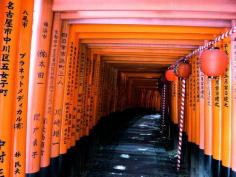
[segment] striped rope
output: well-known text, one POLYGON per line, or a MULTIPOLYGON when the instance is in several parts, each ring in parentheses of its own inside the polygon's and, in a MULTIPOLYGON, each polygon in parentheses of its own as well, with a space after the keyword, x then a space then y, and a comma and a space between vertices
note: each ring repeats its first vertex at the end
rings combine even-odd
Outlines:
POLYGON ((182 83, 181 96, 181 103, 180 114, 179 131, 178 147, 177 156, 177 171, 181 170, 180 169, 181 160, 182 152, 183 135, 184 123, 184 115, 185 103, 186 87, 186 79, 182 79, 182 83))
POLYGON ((163 85, 162 94, 162 121, 161 126, 161 130, 164 134, 165 125, 165 121, 166 107, 166 84, 163 85))
POLYGON ((234 33, 236 33, 236 26, 232 27, 229 31, 227 31, 224 33, 215 38, 214 40, 210 41, 204 45, 199 47, 199 48, 196 49, 186 56, 181 58, 180 59, 176 61, 176 64, 169 66, 168 69, 173 69, 177 63, 178 63, 188 60, 194 55, 195 55, 204 50, 209 48, 218 42, 230 36, 234 33))

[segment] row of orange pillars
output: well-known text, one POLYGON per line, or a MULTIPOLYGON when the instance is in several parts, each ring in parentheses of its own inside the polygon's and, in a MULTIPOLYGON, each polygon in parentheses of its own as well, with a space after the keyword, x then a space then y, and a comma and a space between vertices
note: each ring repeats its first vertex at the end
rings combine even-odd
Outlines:
MULTIPOLYGON (((49 8, 45 8, 42 14, 42 18, 47 20, 34 21, 34 23, 38 23, 34 38, 32 36, 32 31, 34 2, 31 0, 24 1, 13 0, 5 0, 0 2, 0 105, 0 177, 51 176, 63 176, 68 177, 69 174, 61 172, 59 167, 64 167, 73 157, 67 161, 65 159, 76 146, 78 142, 83 141, 84 137, 89 136, 101 117, 106 117, 111 113, 125 110, 128 107, 151 107, 158 110, 160 97, 158 91, 154 89, 137 88, 133 90, 132 86, 128 82, 127 76, 121 73, 117 69, 102 61, 100 55, 92 55, 90 50, 86 45, 80 44, 74 33, 71 33, 69 23, 61 23, 56 15, 52 21, 53 12, 47 13, 49 8)), ((45 6, 49 5, 45 1, 45 6)))
MULTIPOLYGON (((217 41, 216 45, 229 56, 229 66, 224 76, 212 79, 205 76, 199 70, 198 55, 193 55, 188 59, 192 66, 192 74, 186 81, 180 78, 168 84, 163 81, 157 89, 136 88, 129 84, 126 76, 102 61, 99 55, 91 55, 91 51, 85 45, 80 44, 74 33, 71 33, 69 25, 65 23, 59 24, 55 17, 53 22, 40 21, 38 27, 39 32, 31 49, 33 1, 29 0, 24 1, 24 5, 20 7, 20 1, 4 0, 0 7, 5 13, 0 13, 0 72, 0 177, 47 176, 43 173, 55 165, 64 166, 73 156, 65 162, 65 158, 76 145, 89 135, 102 117, 106 117, 113 112, 123 111, 129 107, 141 107, 152 108, 162 113, 162 131, 167 132, 169 125, 165 122, 168 114, 172 123, 185 133, 180 136, 179 147, 183 145, 182 140, 186 139, 189 143, 187 149, 189 153, 183 152, 182 148, 178 149, 177 169, 181 168, 181 160, 190 159, 191 176, 215 177, 220 176, 235 177, 236 167, 236 108, 236 84, 235 33, 217 41), (162 93, 161 110, 160 109, 160 92, 162 93), (181 91, 185 89, 185 97, 181 91)), ((52 175, 63 174, 56 168, 52 168, 52 175)), ((52 13, 48 14, 46 9, 43 14, 47 18, 52 19, 52 13)))
MULTIPOLYGON (((161 122, 160 127, 164 142, 172 141, 173 147, 176 151, 175 157, 176 157, 177 168, 176 173, 178 174, 182 167, 186 168, 186 164, 191 177, 235 177, 236 175, 235 171, 231 168, 233 156, 232 152, 234 147, 231 139, 230 122, 229 123, 230 114, 227 110, 230 106, 228 95, 230 94, 228 88, 230 84, 228 79, 229 73, 229 69, 224 77, 223 82, 218 78, 203 78, 205 76, 200 73, 202 80, 201 78, 198 84, 200 89, 199 91, 194 91, 194 86, 191 84, 193 77, 188 80, 186 85, 186 79, 180 78, 174 83, 168 83, 164 78, 159 79, 158 84, 161 96, 160 105, 161 122), (222 119, 216 116, 220 111, 219 105, 223 107, 222 113, 225 114, 222 119), (198 103, 194 103, 193 99, 197 99, 205 103, 205 106, 198 103), (200 114, 203 114, 204 120, 197 119, 197 115, 201 118, 200 114), (217 119, 221 119, 223 125, 218 125, 220 124, 217 119), (220 99, 224 104, 224 105, 218 104, 220 99), (213 118, 210 120, 206 120, 209 116, 213 118), (218 97, 222 96, 222 100, 218 97), (209 89, 204 89, 206 87, 209 89)), ((193 73, 199 74, 197 70, 193 71, 193 73)))

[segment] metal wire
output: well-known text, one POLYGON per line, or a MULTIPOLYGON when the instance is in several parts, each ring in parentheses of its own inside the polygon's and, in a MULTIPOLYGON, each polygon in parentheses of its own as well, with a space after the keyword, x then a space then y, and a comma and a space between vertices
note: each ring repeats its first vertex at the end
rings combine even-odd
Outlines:
POLYGON ((181 105, 180 112, 179 133, 178 145, 177 160, 177 171, 181 170, 180 169, 181 160, 182 152, 183 137, 184 121, 184 115, 185 103, 186 87, 186 79, 182 79, 182 83, 181 96, 181 105))

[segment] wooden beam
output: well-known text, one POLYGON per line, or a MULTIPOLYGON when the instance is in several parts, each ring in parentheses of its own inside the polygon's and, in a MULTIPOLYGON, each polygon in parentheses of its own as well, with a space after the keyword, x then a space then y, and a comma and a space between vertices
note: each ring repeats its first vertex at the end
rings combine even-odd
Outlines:
POLYGON ((134 62, 146 62, 144 61, 151 62, 160 62, 171 61, 175 61, 177 60, 173 57, 157 57, 152 59, 148 58, 139 58, 141 59, 135 58, 127 58, 123 57, 125 58, 117 58, 119 59, 109 58, 103 59, 100 61, 112 61, 116 62, 115 61, 121 62, 125 61, 123 62, 127 61, 134 62))
POLYGON ((170 34, 150 33, 78 33, 78 37, 81 39, 161 39, 168 40, 166 39, 175 40, 210 40, 215 39, 213 38, 217 36, 216 35, 202 34, 177 34, 179 33, 174 34, 170 34))
POLYGON ((55 11, 66 11, 71 10, 76 11, 80 10, 84 11, 87 10, 96 11, 103 10, 101 11, 109 10, 111 11, 116 10, 120 11, 121 10, 126 11, 133 10, 137 11, 142 10, 150 10, 157 11, 161 10, 172 11, 199 11, 222 12, 229 12, 236 13, 236 0, 197 0, 199 1, 193 0, 177 0, 179 1, 168 0, 162 1, 164 0, 128 0, 124 1, 118 0, 90 0, 89 2, 86 0, 54 0, 52 9, 55 11))
POLYGON ((187 49, 188 50, 181 49, 177 50, 179 49, 153 49, 137 48, 139 49, 135 48, 130 49, 126 48, 100 48, 96 49, 98 48, 94 48, 90 50, 92 51, 91 52, 97 53, 98 52, 109 52, 113 53, 111 52, 126 53, 140 53, 157 54, 165 53, 172 54, 185 54, 187 52, 191 52, 191 50, 187 49))
POLYGON ((160 54, 153 56, 154 55, 150 55, 146 54, 148 55, 136 55, 138 56, 130 55, 109 55, 101 56, 101 59, 106 60, 121 60, 125 59, 124 60, 128 59, 133 60, 145 60, 145 59, 149 60, 153 60, 153 61, 165 58, 170 59, 175 59, 175 56, 170 56, 167 54, 160 54))
POLYGON ((231 26, 231 21, 229 20, 219 20, 217 19, 213 20, 209 20, 189 19, 181 19, 183 20, 175 19, 155 19, 157 18, 149 19, 135 19, 125 18, 121 18, 119 19, 84 19, 68 20, 68 23, 71 24, 100 24, 127 25, 147 25, 175 26, 180 26, 199 27, 220 27, 224 28, 226 27, 230 28, 231 26))
POLYGON ((185 55, 191 52, 191 50, 181 50, 161 49, 111 49, 107 48, 109 49, 91 49, 91 53, 92 52, 95 54, 107 54, 111 53, 122 54, 140 54, 157 55, 161 54, 172 55, 176 55, 174 54, 181 55, 185 55))
POLYGON ((102 56, 101 57, 127 57, 143 58, 159 58, 157 57, 170 58, 168 57, 179 59, 181 57, 186 56, 181 54, 176 55, 178 54, 173 55, 175 54, 167 54, 169 53, 161 54, 156 54, 152 55, 145 53, 131 53, 133 54, 129 53, 128 54, 126 53, 127 54, 121 53, 104 53, 100 55, 102 56))
POLYGON ((199 46, 204 44, 203 40, 186 40, 178 39, 180 40, 175 40, 155 39, 81 39, 80 42, 84 44, 137 44, 148 45, 146 44, 153 45, 190 45, 199 46))
POLYGON ((113 48, 128 49, 126 48, 133 49, 141 48, 146 49, 166 49, 187 50, 192 50, 198 47, 194 46, 195 45, 177 45, 155 44, 87 44, 88 48, 98 49, 101 48, 113 48))
POLYGON ((145 61, 160 62, 170 61, 174 61, 177 59, 173 57, 166 57, 162 56, 164 57, 147 58, 143 58, 139 57, 141 58, 133 57, 102 57, 102 59, 100 60, 105 61, 122 61, 120 62, 125 61, 134 61, 132 62, 141 61, 145 61))
POLYGON ((143 25, 112 25, 106 24, 108 25, 102 24, 82 24, 78 25, 73 25, 73 28, 74 26, 76 32, 81 33, 115 33, 113 32, 120 33, 162 33, 167 34, 165 33, 184 34, 220 34, 225 30, 221 28, 198 27, 182 26, 165 26, 149 25, 151 26, 143 25))
POLYGON ((110 64, 131 64, 129 65, 136 64, 145 64, 143 65, 147 64, 160 65, 160 64, 164 65, 168 65, 168 64, 170 65, 174 63, 175 63, 176 59, 175 61, 171 61, 165 60, 167 61, 134 61, 136 62, 132 61, 103 61, 110 64))
POLYGON ((143 72, 141 73, 125 73, 127 77, 141 77, 141 78, 146 76, 159 77, 162 75, 159 73, 147 73, 143 72))
POLYGON ((227 20, 236 19, 236 13, 228 12, 223 12, 225 13, 220 12, 216 12, 206 11, 205 12, 201 11, 164 11, 166 10, 158 11, 125 11, 121 10, 123 11, 79 11, 73 12, 75 11, 64 12, 61 14, 61 18, 64 19, 90 19, 105 18, 109 19, 110 18, 148 18, 169 19, 216 19, 227 20))

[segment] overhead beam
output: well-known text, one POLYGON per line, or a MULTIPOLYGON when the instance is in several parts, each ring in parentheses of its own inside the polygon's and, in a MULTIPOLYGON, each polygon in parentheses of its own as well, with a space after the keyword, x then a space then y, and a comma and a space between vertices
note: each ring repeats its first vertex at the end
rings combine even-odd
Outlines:
POLYGON ((174 58, 178 59, 187 55, 188 53, 181 54, 169 53, 161 53, 159 54, 155 53, 151 53, 143 52, 137 53, 133 52, 135 53, 127 52, 128 53, 120 52, 114 52, 96 51, 98 52, 94 52, 94 54, 97 54, 105 56, 118 56, 123 55, 124 57, 128 56, 132 56, 135 57, 140 55, 146 57, 146 58, 153 57, 165 56, 169 57, 170 56, 174 58))
POLYGON ((199 46, 204 44, 204 41, 202 40, 190 40, 192 39, 186 40, 181 39, 177 40, 169 39, 170 40, 161 39, 163 40, 157 39, 102 39, 96 38, 98 39, 81 39, 80 42, 86 44, 144 44, 161 45, 190 45, 199 46))
POLYGON ((113 11, 107 10, 109 11, 84 11, 68 12, 64 12, 61 14, 61 18, 64 19, 90 19, 105 18, 109 19, 110 18, 144 18, 175 19, 210 19, 227 20, 236 19, 236 13, 228 12, 223 12, 225 13, 220 12, 202 11, 176 11, 178 10, 172 11, 163 10, 161 11, 132 11, 113 11))
POLYGON ((165 55, 165 53, 172 54, 185 54, 187 52, 191 52, 191 50, 187 49, 189 50, 179 49, 180 50, 174 49, 153 49, 137 48, 139 49, 135 48, 134 49, 120 48, 111 48, 113 49, 107 48, 93 48, 92 47, 91 52, 97 53, 95 52, 109 52, 113 53, 111 52, 128 53, 143 53, 147 52, 147 54, 160 54, 164 53, 165 55))
POLYGON ((90 48, 132 48, 130 49, 135 48, 144 48, 157 49, 155 48, 164 49, 189 49, 187 50, 192 49, 198 48, 196 46, 192 45, 175 45, 171 44, 173 45, 167 44, 87 44, 87 47, 90 48))
POLYGON ((127 64, 110 64, 110 66, 120 71, 127 71, 125 72, 129 71, 130 73, 130 71, 135 72, 156 72, 154 73, 159 72, 164 70, 170 65, 168 64, 154 64, 150 65, 150 64, 137 63, 133 65, 127 64))
MULTIPOLYGON (((137 77, 128 77, 129 80, 138 84, 142 83, 151 84, 156 83, 157 79, 156 81, 156 78, 151 78, 153 77, 148 78, 142 77, 144 78, 140 77, 141 78, 137 77)), ((159 78, 161 76, 160 74, 159 78)))
MULTIPOLYGON (((115 33, 113 32, 120 33, 166 33, 164 34, 168 33, 187 34, 185 33, 192 34, 219 34, 225 31, 224 29, 220 28, 201 27, 181 26, 160 26, 152 25, 154 26, 140 25, 118 25, 94 24, 82 24, 80 25, 74 25, 72 26, 76 32, 81 33, 115 33)), ((190 23, 194 23, 193 21, 190 23)), ((178 20, 181 21, 183 20, 178 20)))
POLYGON ((126 70, 124 71, 141 72, 139 71, 144 72, 144 71, 146 72, 150 70, 150 71, 159 72, 163 70, 163 67, 165 70, 165 68, 170 65, 163 64, 162 66, 162 64, 154 65, 151 66, 146 64, 137 64, 130 66, 132 65, 116 64, 110 64, 111 66, 112 67, 120 71, 122 70, 122 71, 126 70))
POLYGON ((132 82, 136 85, 144 85, 142 84, 149 85, 155 85, 157 81, 157 78, 155 77, 149 76, 151 77, 136 78, 138 77, 130 77, 128 78, 129 82, 132 82))
POLYGON ((104 61, 111 61, 126 62, 126 61, 139 62, 137 61, 143 62, 147 61, 148 62, 159 62, 174 61, 177 59, 173 57, 163 57, 165 56, 161 57, 147 58, 128 57, 102 57, 101 60, 104 61))
MULTIPOLYGON (((157 54, 151 55, 147 53, 130 53, 126 54, 122 53, 105 53, 101 54, 101 57, 107 56, 108 57, 129 57, 144 58, 153 58, 164 57, 162 58, 166 57, 169 58, 167 57, 172 57, 178 59, 181 57, 183 57, 183 55, 177 54, 173 55, 175 54, 167 54, 169 53, 161 54, 157 54)), ((94 54, 96 54, 95 52, 94 54)))
POLYGON ((87 47, 93 51, 106 51, 110 50, 115 51, 126 51, 130 50, 131 52, 137 50, 139 52, 141 51, 145 52, 158 53, 158 51, 164 51, 169 52, 167 51, 177 52, 186 53, 187 51, 187 53, 191 52, 194 48, 172 48, 170 47, 166 48, 144 47, 145 46, 141 47, 124 47, 116 46, 118 47, 114 46, 110 47, 111 46, 106 46, 102 47, 87 47))
POLYGON ((157 86, 156 85, 150 86, 143 86, 135 85, 133 86, 137 89, 143 89, 154 90, 158 91, 157 88, 157 86))
MULTIPOLYGON (((158 75, 162 73, 158 72, 153 72, 145 71, 142 73, 149 73, 154 74, 158 74, 158 75)), ((129 72, 121 72, 121 73, 125 74, 134 73, 138 73, 136 72, 131 71, 129 72)))
POLYGON ((150 19, 138 19, 124 18, 120 18, 118 19, 84 19, 68 20, 68 23, 71 24, 113 24, 126 25, 124 24, 131 25, 160 25, 179 26, 185 26, 204 27, 226 27, 230 28, 231 26, 231 20, 208 20, 188 19, 184 19, 180 20, 174 19, 158 19, 154 18, 150 19))
POLYGON ((125 54, 140 54, 157 55, 162 54, 171 55, 175 55, 175 54, 179 55, 183 55, 187 54, 191 52, 191 50, 177 50, 165 49, 167 50, 161 49, 111 49, 107 48, 109 49, 91 49, 91 52, 95 54, 104 54, 115 53, 120 54, 118 53, 125 54))
POLYGON ((110 59, 119 60, 121 59, 122 61, 122 58, 131 59, 131 60, 134 59, 140 60, 144 59, 157 60, 166 58, 169 59, 175 59, 174 57, 176 56, 170 56, 167 54, 163 54, 153 55, 155 56, 151 55, 147 55, 149 54, 143 55, 125 55, 119 54, 121 55, 117 54, 119 55, 102 55, 101 58, 105 60, 108 59, 108 60, 110 59))
POLYGON ((175 57, 173 57, 169 56, 169 57, 165 55, 155 55, 157 56, 153 56, 149 58, 150 57, 145 57, 139 56, 135 57, 131 56, 102 56, 101 59, 105 61, 110 61, 108 60, 117 61, 128 61, 126 60, 131 61, 162 61, 171 60, 175 60, 175 57))
MULTIPOLYGON (((117 69, 118 71, 123 72, 134 72, 137 70, 131 69, 127 69, 121 68, 123 69, 117 69)), ((145 72, 149 71, 154 72, 162 72, 167 68, 163 69, 156 69, 144 70, 145 72)), ((140 71, 139 70, 139 72, 140 72, 140 71)))
POLYGON ((144 58, 128 57, 102 57, 102 61, 122 61, 120 62, 125 61, 134 61, 132 62, 141 61, 148 61, 157 62, 161 62, 170 61, 170 60, 174 61, 177 60, 173 57, 162 57, 148 58, 144 58))
POLYGON ((90 0, 89 2, 86 0, 54 0, 52 9, 55 11, 67 11, 72 10, 74 11, 83 10, 81 11, 88 10, 96 11, 103 10, 101 11, 108 10, 112 11, 115 10, 121 11, 132 10, 140 11, 138 10, 151 10, 158 11, 156 10, 181 11, 199 11, 222 12, 231 12, 236 13, 236 0, 206 0, 197 0, 199 1, 193 0, 177 0, 179 1, 168 0, 162 1, 164 0, 128 0, 124 1, 118 0, 90 0))
POLYGON ((157 65, 164 64, 164 65, 171 64, 175 63, 176 59, 175 61, 170 61, 166 60, 168 61, 159 61, 161 62, 157 61, 105 61, 106 63, 115 64, 145 64, 143 65, 148 64, 153 64, 157 65))
POLYGON ((162 75, 159 73, 148 73, 142 72, 144 73, 125 73, 127 77, 140 77, 138 78, 142 77, 140 78, 147 76, 151 77, 149 76, 154 77, 159 77, 162 75))
POLYGON ((167 67, 168 66, 170 65, 166 64, 153 64, 145 63, 147 64, 141 63, 137 63, 130 65, 132 64, 127 63, 119 64, 121 63, 117 64, 118 63, 110 64, 112 63, 108 64, 112 67, 113 67, 120 70, 123 69, 132 69, 132 71, 139 71, 137 72, 143 71, 141 72, 145 71, 147 72, 150 68, 150 70, 153 69, 159 69, 159 70, 167 67))
POLYGON ((166 33, 162 34, 158 33, 78 33, 78 37, 81 39, 160 39, 169 40, 167 39, 174 40, 210 40, 215 39, 213 38, 217 36, 216 35, 204 34, 177 34, 179 33, 174 34, 170 34, 166 33))

